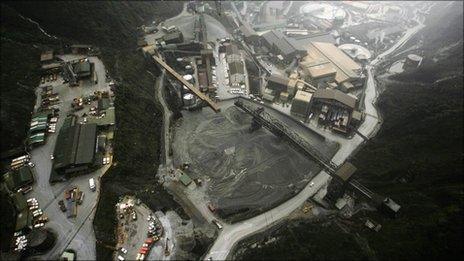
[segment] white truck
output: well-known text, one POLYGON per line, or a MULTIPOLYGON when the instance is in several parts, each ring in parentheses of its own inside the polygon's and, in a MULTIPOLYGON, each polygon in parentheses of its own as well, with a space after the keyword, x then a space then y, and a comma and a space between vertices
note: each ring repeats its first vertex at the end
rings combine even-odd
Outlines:
POLYGON ((95 191, 96 189, 95 183, 95 179, 94 178, 90 178, 89 181, 89 187, 91 191, 95 191))
POLYGON ((221 230, 223 227, 217 220, 213 219, 212 221, 218 228, 219 229, 221 230))

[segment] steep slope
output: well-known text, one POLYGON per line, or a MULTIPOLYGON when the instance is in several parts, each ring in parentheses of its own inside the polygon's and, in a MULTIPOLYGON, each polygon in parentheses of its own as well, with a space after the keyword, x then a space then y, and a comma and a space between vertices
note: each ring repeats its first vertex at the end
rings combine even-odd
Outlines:
POLYGON ((0 128, 1 152, 5 152, 16 147, 22 147, 35 98, 34 88, 38 85, 40 78, 38 69, 40 68, 39 57, 42 49, 47 46, 56 44, 56 41, 46 36, 32 23, 24 19, 13 9, 6 5, 2 4, 1 7, 0 28, 1 32, 1 68, 0 111, 0 121, 3 128, 0 128))
MULTIPOLYGON (((161 20, 176 14, 182 10, 182 2, 132 2, 89 1, 85 2, 9 2, 5 5, 22 15, 35 21, 48 33, 56 36, 66 44, 76 43, 89 44, 99 47, 103 61, 110 73, 119 83, 115 92, 116 96, 115 102, 117 123, 114 142, 114 165, 102 180, 102 192, 94 223, 97 240, 97 258, 104 260, 110 260, 112 251, 104 246, 115 245, 115 213, 114 206, 120 195, 127 193, 136 194, 153 209, 161 210, 174 209, 186 217, 181 208, 163 188, 156 183, 155 176, 159 161, 160 130, 162 122, 162 112, 155 102, 154 77, 158 72, 153 63, 146 63, 141 52, 136 49, 137 27, 154 19, 161 20), (155 191, 153 195, 146 192, 155 191)), ((21 104, 16 106, 24 106, 24 114, 30 115, 32 104, 21 104)), ((12 95, 20 100, 23 94, 15 88, 12 95)), ((26 72, 29 68, 22 65, 17 71, 26 72)), ((25 37, 31 46, 35 43, 33 38, 25 37)), ((21 28, 12 30, 11 34, 23 32, 21 28)), ((23 131, 18 131, 18 135, 24 135, 23 131)), ((10 61, 15 61, 17 57, 12 57, 10 61)), ((22 123, 27 124, 28 118, 22 123)), ((2 65, 2 76, 4 71, 2 65)))
POLYGON ((347 221, 337 218, 322 223, 312 222, 286 225, 275 233, 264 234, 267 238, 278 236, 281 240, 259 248, 247 249, 238 256, 243 259, 286 259, 290 253, 292 259, 379 259, 383 260, 402 259, 440 259, 447 258, 458 259, 464 255, 461 244, 463 237, 463 184, 462 145, 463 93, 462 26, 463 22, 462 9, 462 2, 457 2, 427 19, 427 26, 416 39, 424 39, 423 49, 425 57, 420 68, 388 79, 383 83, 385 90, 380 97, 378 103, 384 122, 378 135, 356 154, 352 160, 358 168, 357 178, 375 191, 391 197, 402 205, 401 214, 397 219, 389 219, 378 213, 367 212, 359 214, 347 221), (377 233, 364 227, 364 222, 367 217, 381 223, 383 228, 377 233))

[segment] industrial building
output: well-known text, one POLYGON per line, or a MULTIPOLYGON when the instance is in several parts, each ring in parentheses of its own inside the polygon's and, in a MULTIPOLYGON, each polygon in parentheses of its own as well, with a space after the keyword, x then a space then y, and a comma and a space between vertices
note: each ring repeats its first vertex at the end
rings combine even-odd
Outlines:
POLYGON ((184 40, 183 35, 181 31, 174 31, 176 32, 169 33, 165 35, 162 38, 162 42, 163 40, 165 44, 182 43, 184 40))
POLYGON ((33 115, 31 121, 28 137, 27 144, 33 146, 37 146, 45 144, 47 131, 48 123, 49 118, 54 114, 52 110, 47 110, 40 112, 33 115))
POLYGON ((73 70, 75 74, 76 74, 78 79, 87 78, 91 76, 92 70, 92 66, 90 62, 86 59, 81 61, 73 65, 73 70))
POLYGON ((348 128, 350 125, 357 124, 361 121, 362 116, 363 115, 356 111, 356 107, 358 101, 356 97, 350 94, 346 94, 338 90, 332 89, 319 89, 314 92, 311 110, 318 115, 318 123, 331 126, 333 130, 342 133, 347 134, 349 129, 348 128), (354 113, 355 117, 355 121, 351 122, 354 113))
POLYGON ((244 65, 242 61, 233 61, 229 63, 228 62, 230 85, 233 87, 237 87, 241 85, 245 82, 244 65))
POLYGON ((112 106, 107 108, 103 111, 100 111, 100 116, 88 116, 87 119, 87 124, 96 124, 99 130, 100 129, 108 129, 115 124, 115 108, 112 106))
POLYGON ((49 50, 42 52, 42 53, 40 57, 40 62, 43 63, 48 63, 46 64, 53 62, 54 56, 54 54, 53 50, 49 50))
POLYGON ((12 170, 4 174, 3 178, 5 183, 10 191, 17 191, 19 188, 30 185, 34 182, 34 177, 32 172, 29 166, 25 165, 24 165, 18 169, 12 170))
POLYGON ((347 109, 351 111, 354 110, 357 104, 357 98, 354 96, 346 94, 338 90, 328 89, 319 89, 314 92, 313 98, 315 103, 314 105, 321 104, 329 104, 330 106, 334 106, 347 109))
POLYGON ((341 50, 331 43, 313 42, 309 45, 308 54, 300 64, 300 66, 306 74, 306 80, 315 85, 322 85, 334 82, 341 89, 348 91, 352 90, 357 85, 362 85, 361 76, 361 66, 354 61, 341 50))
POLYGON ((281 55, 284 60, 288 62, 293 60, 295 58, 302 57, 306 55, 307 51, 303 48, 292 38, 288 38, 280 32, 276 30, 272 30, 260 36, 262 37, 261 41, 262 45, 266 47, 268 50, 276 55, 281 55))
POLYGON ((311 107, 312 98, 313 94, 305 91, 299 90, 298 90, 295 95, 292 102, 291 110, 291 114, 301 117, 305 118, 308 117, 311 107))
POLYGON ((289 79, 286 77, 275 74, 272 74, 269 78, 268 76, 267 86, 266 88, 273 90, 277 92, 287 91, 288 83, 289 83, 289 79))
POLYGON ((60 175, 68 174, 85 173, 92 170, 94 166, 96 149, 97 123, 81 124, 76 124, 76 117, 71 116, 66 118, 57 138, 54 154, 53 170, 60 175))
POLYGON ((15 207, 16 221, 15 231, 20 231, 24 229, 28 229, 32 224, 32 215, 29 210, 29 208, 27 204, 25 196, 21 193, 17 192, 12 195, 12 200, 15 207))
POLYGON ((71 48, 72 54, 86 54, 90 51, 92 47, 91 45, 79 44, 74 44, 76 45, 71 45, 71 48))
POLYGON ((239 29, 243 38, 247 43, 251 44, 252 43, 257 43, 255 42, 259 41, 259 37, 256 32, 251 26, 247 24, 244 24, 240 26, 239 29))
POLYGON ((235 44, 227 44, 226 46, 225 44, 226 61, 229 63, 234 61, 241 60, 241 55, 238 48, 235 44))

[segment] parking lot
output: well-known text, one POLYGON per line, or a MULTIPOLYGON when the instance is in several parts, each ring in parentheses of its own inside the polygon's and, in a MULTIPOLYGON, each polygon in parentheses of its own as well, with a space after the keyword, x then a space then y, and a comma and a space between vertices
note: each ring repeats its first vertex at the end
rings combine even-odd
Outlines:
MULTIPOLYGON (((36 183, 33 186, 33 191, 26 195, 27 198, 36 197, 45 215, 49 217, 49 222, 44 226, 54 232, 57 237, 56 244, 53 249, 39 257, 45 259, 57 259, 66 248, 71 248, 77 251, 78 259, 95 259, 95 238, 92 226, 92 221, 99 193, 99 178, 106 172, 110 165, 106 165, 99 169, 91 173, 71 178, 70 180, 60 183, 50 184, 49 179, 52 168, 52 163, 51 156, 53 153, 57 136, 66 116, 71 110, 71 103, 74 98, 91 94, 98 90, 100 91, 109 90, 109 86, 105 81, 106 76, 104 66, 100 60, 95 57, 89 57, 89 60, 95 64, 95 72, 97 73, 99 81, 96 85, 89 80, 82 81, 80 85, 76 87, 68 87, 68 85, 63 83, 63 79, 59 76, 56 81, 46 82, 39 86, 52 85, 53 91, 59 93, 60 103, 56 105, 59 109, 59 117, 56 126, 56 133, 49 133, 45 144, 39 147, 35 148, 31 151, 31 160, 35 165, 34 171, 36 183), (85 194, 83 202, 77 209, 77 216, 74 218, 68 218, 59 208, 58 202, 63 199, 65 189, 71 186, 77 186, 85 194), (88 180, 93 177, 96 181, 96 192, 90 192, 88 180)), ((40 94, 41 88, 37 88, 37 99, 36 110, 40 104, 40 94)), ((82 56, 65 55, 64 60, 82 58, 82 56)), ((86 107, 77 114, 81 115, 88 111, 90 107, 95 105, 86 105, 86 107)))
POLYGON ((174 249, 175 241, 170 223, 168 217, 162 212, 158 211, 154 213, 144 204, 139 202, 133 197, 125 196, 116 207, 118 216, 118 238, 117 251, 114 258, 118 260, 122 258, 129 260, 136 260, 145 245, 148 249, 144 259, 151 260, 169 260, 174 254, 174 249), (154 232, 150 237, 147 233, 150 229, 150 223, 154 232), (152 244, 143 245, 150 240, 154 240, 152 244), (168 251, 166 251, 166 239, 168 251))

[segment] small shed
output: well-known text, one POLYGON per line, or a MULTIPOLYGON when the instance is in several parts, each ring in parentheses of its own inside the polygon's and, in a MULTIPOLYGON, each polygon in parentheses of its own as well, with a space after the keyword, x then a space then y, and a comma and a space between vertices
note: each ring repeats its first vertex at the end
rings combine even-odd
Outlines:
POLYGON ((192 183, 192 179, 186 174, 182 172, 181 177, 180 175, 179 181, 185 186, 187 186, 191 184, 192 183))
POLYGON ((345 162, 336 172, 335 175, 345 182, 349 180, 350 178, 354 173, 357 169, 354 165, 349 162, 345 162))

